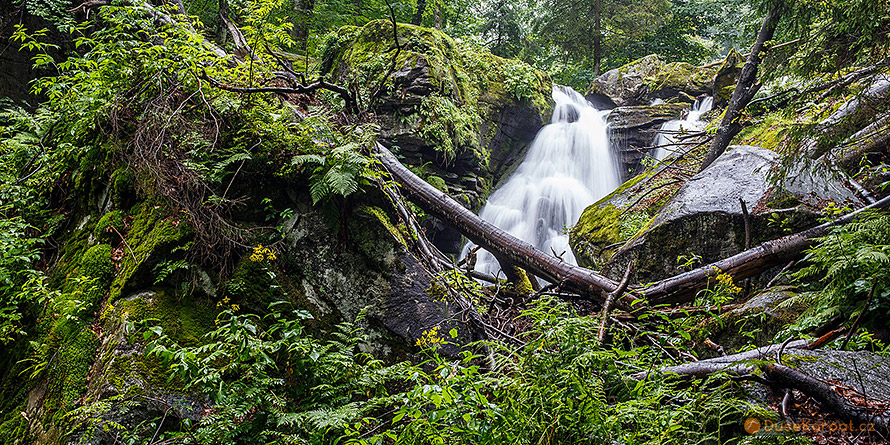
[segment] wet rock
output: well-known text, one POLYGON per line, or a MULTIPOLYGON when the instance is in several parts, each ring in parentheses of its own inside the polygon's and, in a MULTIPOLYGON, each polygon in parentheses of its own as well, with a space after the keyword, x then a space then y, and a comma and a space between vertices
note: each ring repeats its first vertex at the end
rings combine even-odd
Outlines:
MULTIPOLYGON (((799 176, 793 184, 780 187, 772 185, 766 175, 779 158, 773 151, 751 146, 732 146, 707 169, 673 190, 669 187, 678 180, 667 181, 657 177, 642 187, 634 182, 646 181, 638 178, 594 205, 598 210, 588 208, 581 219, 586 228, 601 227, 610 224, 597 218, 605 208, 612 207, 611 219, 622 225, 640 221, 628 231, 637 233, 609 257, 602 268, 608 275, 619 278, 629 261, 635 260, 633 282, 649 282, 673 276, 683 271, 678 259, 682 256, 698 259, 694 263, 706 264, 744 251, 745 225, 739 199, 744 200, 750 212, 752 246, 812 226, 817 222, 818 211, 831 201, 841 206, 858 202, 854 195, 829 174, 812 173, 799 176)), ((608 242, 589 238, 588 230, 572 232, 572 248, 581 265, 602 264, 604 255, 590 256, 590 252, 608 242)), ((623 239, 612 237, 609 241, 620 243, 623 239)))
POLYGON ((823 381, 836 380, 844 386, 853 388, 868 399, 890 401, 890 382, 886 379, 890 372, 890 358, 882 356, 866 351, 815 350, 794 349, 788 351, 783 357, 783 361, 809 375, 823 381))
POLYGON ((608 71, 593 81, 585 92, 585 96, 592 97, 603 103, 607 99, 616 106, 628 106, 648 104, 651 99, 649 99, 650 88, 646 78, 658 73, 664 65, 657 55, 651 54, 621 67, 608 71))
POLYGON ((634 175, 640 171, 642 157, 645 157, 643 148, 651 146, 658 130, 665 122, 675 119, 679 119, 683 110, 687 109, 689 105, 685 103, 671 104, 666 103, 652 106, 629 106, 614 108, 607 118, 610 142, 620 164, 620 169, 625 179, 634 175))

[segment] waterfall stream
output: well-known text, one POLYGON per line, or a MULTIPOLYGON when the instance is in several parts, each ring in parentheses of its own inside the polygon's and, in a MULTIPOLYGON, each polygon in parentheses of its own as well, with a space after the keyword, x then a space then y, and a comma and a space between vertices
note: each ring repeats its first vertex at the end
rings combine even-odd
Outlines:
POLYGON ((652 156, 658 160, 662 160, 673 152, 685 150, 683 145, 670 145, 678 142, 677 136, 683 132, 689 132, 703 130, 704 124, 700 119, 701 115, 711 110, 713 103, 713 97, 706 97, 695 101, 685 118, 681 120, 672 120, 665 123, 661 126, 653 143, 656 148, 652 156))
MULTIPOLYGON (((576 223, 584 209, 620 185, 620 176, 616 161, 610 149, 606 130, 605 117, 608 113, 599 111, 592 107, 582 95, 568 87, 554 86, 553 95, 555 106, 551 123, 541 129, 532 143, 525 157, 510 177, 492 193, 479 215, 485 220, 546 252, 554 251, 566 261, 577 264, 570 249, 565 228, 576 223)), ((476 270, 493 275, 499 274, 500 266, 491 253, 481 250, 477 254, 476 270)), ((467 244, 462 250, 461 257, 465 256, 475 245, 467 244)))

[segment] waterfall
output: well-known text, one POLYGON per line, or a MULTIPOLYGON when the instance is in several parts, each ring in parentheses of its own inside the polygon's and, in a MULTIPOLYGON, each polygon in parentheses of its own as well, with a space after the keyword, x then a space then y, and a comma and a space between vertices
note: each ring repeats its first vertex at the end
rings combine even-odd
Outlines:
MULTIPOLYGON (((584 209, 616 188, 620 183, 619 169, 610 149, 604 116, 609 112, 601 112, 592 107, 582 95, 568 87, 554 86, 553 95, 555 106, 551 123, 541 129, 532 143, 525 157, 510 177, 492 193, 479 215, 483 219, 548 253, 553 250, 566 261, 577 264, 569 246, 565 227, 576 224, 584 209)), ((499 274, 500 266, 490 253, 480 250, 477 254, 476 270, 493 275, 499 274)), ((460 256, 465 257, 474 245, 466 244, 460 256)))
POLYGON ((704 124, 700 119, 701 115, 711 110, 713 103, 713 98, 709 96, 695 101, 685 118, 681 120, 672 120, 667 122, 662 125, 657 134, 653 143, 656 148, 652 156, 658 160, 662 160, 673 152, 682 150, 683 146, 667 146, 665 145, 677 143, 677 137, 681 132, 698 131, 704 128, 704 124))

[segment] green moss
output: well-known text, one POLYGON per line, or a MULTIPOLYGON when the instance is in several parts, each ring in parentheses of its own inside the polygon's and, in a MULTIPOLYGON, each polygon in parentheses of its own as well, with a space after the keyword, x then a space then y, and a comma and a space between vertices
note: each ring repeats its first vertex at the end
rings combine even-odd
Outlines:
POLYGON ((27 419, 20 414, 27 411, 27 401, 18 406, 8 411, 4 411, 4 415, 0 419, 0 443, 8 444, 25 443, 28 437, 29 427, 27 419))
POLYGON ((430 175, 425 178, 426 182, 438 190, 445 192, 448 192, 447 184, 443 178, 434 175, 430 175))
POLYGON ((147 202, 141 205, 132 222, 131 227, 127 235, 127 245, 132 251, 122 257, 118 272, 111 286, 109 301, 113 302, 117 300, 125 290, 135 288, 141 284, 155 282, 150 272, 157 263, 168 258, 163 256, 175 248, 185 245, 192 232, 190 226, 178 217, 169 215, 163 206, 153 205, 147 202))
MULTIPOLYGON (((204 335, 214 328, 214 321, 219 309, 207 301, 197 301, 186 298, 177 298, 163 293, 146 293, 132 299, 120 301, 115 312, 120 315, 110 322, 131 322, 138 327, 145 324, 161 327, 171 340, 183 346, 196 346, 202 344, 204 335)), ((181 391, 185 385, 181 380, 169 378, 171 374, 169 368, 157 356, 130 356, 115 357, 108 367, 127 373, 122 375, 138 377, 155 389, 170 391, 181 391)), ((129 387, 125 380, 118 380, 116 384, 121 391, 138 392, 143 389, 129 387)), ((139 332, 133 332, 128 339, 128 343, 140 343, 142 338, 139 332)))
MULTIPOLYGON (((419 104, 402 117, 403 122, 408 122, 449 161, 469 151, 479 162, 487 162, 488 154, 484 152, 483 139, 494 135, 489 133, 480 138, 480 125, 491 117, 490 113, 499 112, 510 104, 521 103, 530 104, 544 116, 550 107, 551 82, 547 75, 519 61, 500 58, 468 43, 458 43, 441 31, 400 23, 397 28, 398 40, 402 47, 395 65, 396 69, 421 69, 429 73, 428 79, 433 91, 418 93, 419 100, 405 101, 419 104)), ((393 28, 390 22, 378 19, 361 28, 345 27, 327 37, 323 45, 322 71, 345 81, 356 81, 359 88, 374 89, 388 72, 392 61, 393 28)), ((390 93, 402 100, 412 92, 398 90, 403 86, 391 75, 384 86, 390 93)))
POLYGON ((118 233, 124 233, 124 222, 122 213, 119 211, 113 211, 103 215, 95 225, 92 232, 95 237, 105 242, 111 242, 117 238, 119 240, 118 233))
POLYGON ((752 145, 775 151, 782 151, 784 144, 791 141, 787 137, 795 124, 794 118, 780 113, 770 113, 762 120, 754 125, 747 127, 741 131, 735 139, 739 144, 752 145))
POLYGON ((111 200, 117 209, 129 209, 135 203, 137 198, 136 191, 136 180, 135 175, 131 169, 127 167, 122 167, 112 173, 111 186, 111 200))
POLYGON ((714 78, 717 70, 709 69, 703 69, 684 62, 673 62, 665 65, 653 76, 646 78, 646 82, 650 90, 655 93, 664 90, 690 91, 694 93, 703 93, 708 92, 712 89, 710 84, 714 78))
POLYGON ((273 262, 269 260, 253 261, 250 255, 244 255, 238 263, 226 287, 227 293, 232 301, 244 305, 252 311, 263 313, 270 303, 288 299, 277 280, 277 274, 273 262))
POLYGON ((59 392, 59 407, 63 412, 73 408, 77 399, 84 395, 87 387, 87 379, 90 367, 94 360, 96 351, 100 343, 98 337, 88 326, 84 326, 77 334, 72 341, 63 347, 58 354, 58 366, 56 370, 57 376, 53 381, 59 392))
POLYGON ((572 229, 570 235, 570 243, 572 248, 583 267, 598 267, 598 262, 605 261, 605 247, 620 241, 621 229, 620 219, 623 212, 612 205, 601 206, 594 204, 585 209, 578 222, 572 229), (594 264, 584 264, 591 260, 594 264))

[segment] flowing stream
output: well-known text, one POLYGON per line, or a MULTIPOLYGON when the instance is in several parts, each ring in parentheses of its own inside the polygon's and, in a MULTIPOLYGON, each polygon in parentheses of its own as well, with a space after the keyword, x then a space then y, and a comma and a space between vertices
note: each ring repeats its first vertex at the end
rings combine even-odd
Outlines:
POLYGON ((704 124, 700 119, 701 115, 711 110, 713 103, 713 98, 709 96, 695 101, 685 118, 681 120, 672 120, 664 123, 658 132, 653 143, 656 148, 653 157, 658 160, 662 160, 675 151, 680 151, 685 148, 681 145, 670 145, 678 142, 677 136, 684 132, 700 131, 704 128, 704 124))
MULTIPOLYGON (((592 107, 582 95, 568 87, 554 86, 553 97, 556 102, 551 122, 540 130, 523 160, 509 178, 493 192, 479 215, 496 226, 546 252, 554 252, 568 262, 577 264, 569 246, 565 227, 576 224, 584 209, 620 185, 620 176, 616 160, 610 149, 604 117, 609 113, 599 111, 592 107)), ((481 250, 477 254, 476 270, 493 275, 499 274, 500 267, 491 253, 481 250)), ((462 250, 461 257, 465 257, 474 244, 466 244, 462 250)))

